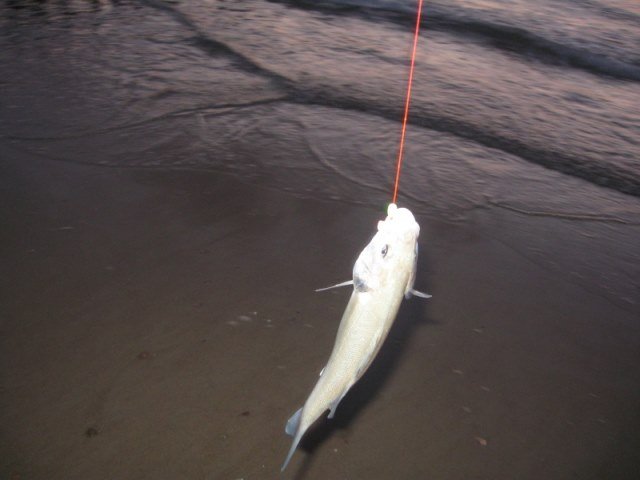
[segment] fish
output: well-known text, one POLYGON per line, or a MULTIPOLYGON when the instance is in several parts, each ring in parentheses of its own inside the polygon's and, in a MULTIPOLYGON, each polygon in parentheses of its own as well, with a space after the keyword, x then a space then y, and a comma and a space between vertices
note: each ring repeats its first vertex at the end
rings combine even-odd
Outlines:
POLYGON ((325 411, 329 410, 328 418, 333 418, 339 403, 370 366, 381 347, 395 319, 403 297, 408 299, 413 295, 424 298, 432 297, 413 288, 416 276, 418 249, 418 239, 420 228, 413 215, 407 208, 398 208, 394 202, 388 205, 386 220, 378 222, 376 233, 358 257, 354 265, 352 280, 316 290, 320 291, 353 285, 353 292, 341 319, 333 349, 328 361, 303 407, 296 411, 287 422, 285 432, 294 438, 281 470, 285 470, 305 432, 325 411))

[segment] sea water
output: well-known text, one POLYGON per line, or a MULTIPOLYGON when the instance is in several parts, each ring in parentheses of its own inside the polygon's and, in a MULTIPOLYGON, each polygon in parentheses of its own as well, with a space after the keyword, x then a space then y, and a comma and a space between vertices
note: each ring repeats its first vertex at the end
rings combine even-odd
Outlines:
MULTIPOLYGON (((30 2, 6 1, 0 8, 0 117, 2 142, 50 159, 120 167, 204 169, 224 172, 248 182, 289 191, 294 195, 370 205, 382 209, 391 196, 417 2, 402 0, 269 1, 265 0, 105 1, 30 2)), ((632 0, 542 0, 537 2, 505 0, 426 1, 419 43, 399 201, 419 215, 475 225, 535 261, 584 282, 626 308, 639 309, 640 278, 640 3, 632 0)))

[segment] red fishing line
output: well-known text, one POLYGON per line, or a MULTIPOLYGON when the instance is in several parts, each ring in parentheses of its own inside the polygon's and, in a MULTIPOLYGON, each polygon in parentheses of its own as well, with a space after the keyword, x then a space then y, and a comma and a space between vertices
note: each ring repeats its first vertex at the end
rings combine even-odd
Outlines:
POLYGON ((397 160, 396 175, 392 203, 396 203, 401 169, 404 150, 405 136, 408 117, 415 62, 422 12, 423 0, 419 0, 418 5, 417 17, 414 34, 409 74, 402 125, 400 142, 397 160))

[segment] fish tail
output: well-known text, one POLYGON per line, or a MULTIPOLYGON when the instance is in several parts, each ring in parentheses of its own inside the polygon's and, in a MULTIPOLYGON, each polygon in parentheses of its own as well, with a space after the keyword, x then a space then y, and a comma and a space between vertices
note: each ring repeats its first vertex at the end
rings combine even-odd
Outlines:
POLYGON ((304 407, 302 407, 294 413, 291 417, 287 422, 285 429, 286 433, 294 438, 291 447, 284 463, 282 467, 281 466, 281 471, 284 471, 297 447, 298 444, 301 438, 304 433, 304 429, 301 429, 301 423, 302 411, 304 407))
POLYGON ((283 472, 287 466, 291 459, 301 439, 304 432, 301 428, 296 433, 296 434, 293 440, 291 447, 285 460, 281 468, 281 472, 283 472))
POLYGON ((285 429, 286 434, 293 437, 297 433, 300 423, 303 407, 298 410, 291 416, 287 422, 285 429))

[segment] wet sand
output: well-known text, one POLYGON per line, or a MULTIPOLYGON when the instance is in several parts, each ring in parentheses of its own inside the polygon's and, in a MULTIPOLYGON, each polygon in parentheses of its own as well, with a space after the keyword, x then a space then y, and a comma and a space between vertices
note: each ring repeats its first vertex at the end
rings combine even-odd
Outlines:
MULTIPOLYGON (((260 189, 216 173, 106 168, 46 161, 1 145, 0 174, 1 255, 0 348, 2 392, 0 399, 0 479, 276 479, 291 440, 283 432, 287 417, 303 403, 330 351, 349 289, 314 294, 313 289, 348 279, 353 261, 373 233, 382 211, 317 200, 301 200, 273 190, 260 189)), ((341 405, 334 420, 321 422, 306 438, 283 477, 304 479, 632 479, 640 468, 640 333, 638 315, 531 261, 475 228, 419 218, 423 230, 417 288, 434 294, 432 299, 406 301, 378 359, 341 405)))

